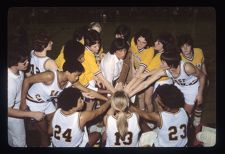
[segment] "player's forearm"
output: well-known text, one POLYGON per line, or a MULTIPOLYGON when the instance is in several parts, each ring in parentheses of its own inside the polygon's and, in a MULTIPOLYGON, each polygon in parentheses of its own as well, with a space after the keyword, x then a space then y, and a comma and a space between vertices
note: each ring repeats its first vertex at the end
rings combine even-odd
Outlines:
POLYGON ((158 79, 160 78, 160 75, 159 75, 156 73, 154 74, 146 80, 140 83, 136 88, 132 90, 129 94, 130 97, 141 91, 149 86, 153 83, 158 79))
POLYGON ((98 77, 108 90, 110 90, 113 94, 115 92, 115 88, 110 84, 110 82, 105 79, 102 75, 98 75, 97 77, 98 77))
POLYGON ((102 105, 101 106, 101 107, 94 111, 93 110, 94 114, 94 115, 92 119, 96 118, 97 117, 107 111, 108 108, 109 110, 110 104, 108 101, 102 105))
POLYGON ((28 79, 24 79, 21 92, 21 102, 20 106, 25 106, 26 104, 26 98, 30 84, 29 83, 27 80, 28 79))
POLYGON ((94 91, 94 90, 90 90, 94 93, 95 93, 95 98, 106 101, 108 100, 108 98, 102 95, 97 92, 94 91))
POLYGON ((32 117, 32 113, 31 112, 23 111, 16 109, 14 109, 10 107, 9 109, 8 107, 8 116, 11 117, 19 118, 32 117))

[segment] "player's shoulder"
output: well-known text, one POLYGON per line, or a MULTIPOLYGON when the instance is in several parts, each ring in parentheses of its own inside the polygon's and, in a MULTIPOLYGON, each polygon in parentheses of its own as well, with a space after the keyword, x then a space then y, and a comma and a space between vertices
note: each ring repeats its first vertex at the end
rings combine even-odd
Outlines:
POLYGON ((199 54, 203 54, 203 52, 201 48, 193 48, 194 52, 199 54))

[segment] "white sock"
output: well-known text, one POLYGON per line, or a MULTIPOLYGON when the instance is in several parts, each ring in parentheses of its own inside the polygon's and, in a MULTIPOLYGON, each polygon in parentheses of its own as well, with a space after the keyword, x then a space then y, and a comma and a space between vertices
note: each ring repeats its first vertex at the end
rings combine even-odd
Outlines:
POLYGON ((194 117, 193 124, 195 127, 199 125, 201 121, 201 118, 202 110, 198 109, 195 109, 194 113, 194 117))

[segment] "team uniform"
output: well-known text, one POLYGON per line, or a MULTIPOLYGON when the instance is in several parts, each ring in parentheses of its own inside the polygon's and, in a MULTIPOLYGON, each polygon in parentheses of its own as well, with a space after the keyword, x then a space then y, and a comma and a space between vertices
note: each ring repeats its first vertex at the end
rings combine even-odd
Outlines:
POLYGON ((52 121, 53 135, 54 133, 52 140, 52 146, 55 147, 77 147, 81 145, 83 138, 84 134, 85 134, 84 130, 81 130, 79 122, 80 112, 76 112, 70 115, 64 115, 61 110, 60 107, 55 113, 52 121))
POLYGON ((134 64, 135 69, 138 69, 140 65, 141 66, 144 66, 146 68, 151 62, 154 55, 154 48, 152 47, 146 49, 138 50, 136 45, 134 41, 134 38, 132 38, 131 42, 131 46, 130 46, 132 53, 132 57, 134 64))
POLYGON ((190 105, 194 105, 196 97, 198 93, 199 84, 199 80, 196 76, 190 75, 187 74, 184 69, 185 62, 183 61, 181 61, 180 64, 180 72, 179 76, 175 78, 169 70, 166 70, 166 75, 174 81, 174 85, 178 87, 184 95, 185 100, 185 104, 186 103, 190 105))
POLYGON ((174 113, 164 111, 160 112, 161 124, 161 126, 158 130, 157 136, 153 146, 158 147, 185 147, 188 141, 187 134, 188 116, 186 112, 183 108, 180 108, 178 112, 174 113))
MULTIPOLYGON (((58 56, 55 60, 55 62, 58 67, 60 71, 63 71, 63 64, 65 63, 64 54, 64 46, 62 46, 62 48, 58 56)), ((102 53, 103 55, 103 48, 101 48, 98 54, 95 55, 95 56, 97 60, 102 53)), ((81 39, 79 42, 84 45, 84 39, 81 39)))
POLYGON ((190 59, 189 59, 186 57, 181 53, 180 54, 183 61, 192 63, 194 65, 200 69, 201 71, 202 66, 204 63, 204 58, 203 51, 199 48, 193 48, 193 57, 190 59))
POLYGON ((108 52, 102 60, 101 63, 101 70, 103 75, 106 79, 107 80, 113 85, 113 82, 117 80, 119 78, 122 68, 123 64, 123 60, 122 59, 118 59, 116 55, 115 54, 111 54, 108 52))
MULTIPOLYGON (((161 61, 160 57, 162 53, 160 52, 156 54, 153 58, 150 64, 147 68, 148 71, 152 71, 152 70, 160 68, 161 62, 161 61)), ((168 84, 173 84, 173 82, 170 78, 166 77, 162 77, 154 83, 154 91, 159 85, 168 84)))
MULTIPOLYGON (((24 77, 24 73, 21 71, 19 71, 19 75, 14 74, 8 67, 8 108, 11 107, 14 109, 19 109, 21 98, 21 93, 22 85, 24 77)), ((25 132, 24 119, 20 118, 18 118, 8 117, 8 144, 13 147, 26 147, 26 136, 25 132)))
POLYGON ((81 74, 79 78, 79 82, 84 86, 85 86, 90 89, 97 91, 98 90, 95 86, 95 84, 96 84, 94 79, 93 78, 94 76, 99 74, 100 73, 101 73, 100 69, 96 61, 96 59, 94 53, 91 51, 86 47, 85 46, 84 59, 85 59, 83 63, 82 64, 84 68, 85 71, 81 74))
POLYGON ((135 113, 131 113, 131 115, 127 118, 128 126, 128 131, 127 135, 126 135, 124 140, 121 139, 117 127, 116 117, 114 115, 110 115, 107 117, 106 128, 106 147, 136 147, 138 146, 140 129, 139 124, 139 118, 135 113))
POLYGON ((62 48, 58 56, 55 60, 56 65, 57 65, 59 70, 62 71, 63 71, 63 64, 65 63, 64 54, 64 46, 62 46, 62 48))
MULTIPOLYGON (((56 109, 56 108, 52 102, 52 99, 56 98, 60 93, 63 89, 62 90, 59 86, 58 79, 58 75, 57 71, 54 71, 54 79, 52 83, 50 85, 46 85, 42 83, 36 83, 32 85, 28 91, 28 93, 26 99, 26 103, 29 107, 31 111, 38 111, 46 113, 44 114, 49 114, 54 112, 56 109)), ((71 84, 69 81, 65 87, 67 87, 71 86, 71 84)))
POLYGON ((34 52, 34 50, 32 50, 30 54, 30 64, 31 74, 35 74, 39 73, 44 72, 46 71, 45 64, 46 63, 48 59, 50 59, 49 57, 45 56, 46 57, 41 57, 37 56, 34 52))

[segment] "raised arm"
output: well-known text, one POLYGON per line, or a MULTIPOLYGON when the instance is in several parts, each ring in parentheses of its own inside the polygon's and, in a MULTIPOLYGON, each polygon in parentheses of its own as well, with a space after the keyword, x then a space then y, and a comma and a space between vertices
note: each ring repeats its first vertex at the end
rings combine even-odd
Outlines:
POLYGON ((141 117, 144 119, 149 120, 151 120, 157 122, 159 125, 160 121, 160 117, 159 113, 153 112, 148 112, 141 110, 137 108, 132 105, 129 107, 129 109, 130 111, 135 112, 141 117))
POLYGON ((80 127, 83 129, 87 122, 88 122, 94 119, 100 115, 106 112, 109 107, 110 107, 110 104, 111 103, 107 102, 99 108, 95 110, 91 111, 87 111, 81 112, 80 119, 80 127))
POLYGON ((96 75, 98 79, 102 80, 101 81, 105 86, 105 87, 113 93, 115 92, 115 88, 112 86, 110 82, 106 80, 102 74, 103 73, 100 73, 96 75))
POLYGON ((77 82, 73 84, 73 87, 78 89, 82 91, 82 92, 89 93, 90 96, 101 100, 107 101, 108 99, 108 98, 102 95, 95 91, 85 87, 84 86, 79 83, 81 82, 77 82))
POLYGON ((155 72, 154 73, 154 74, 149 77, 144 81, 143 81, 134 89, 130 89, 127 91, 126 92, 128 93, 129 97, 131 97, 142 90, 146 88, 153 83, 162 76, 165 76, 166 74, 164 70, 166 69, 164 68, 162 68, 160 69, 155 72))
POLYGON ((143 80, 144 80, 148 77, 159 71, 161 69, 163 68, 161 68, 159 69, 155 69, 151 71, 146 71, 143 73, 136 75, 128 84, 125 88, 125 90, 128 94, 129 93, 133 90, 137 88, 143 80))
POLYGON ((54 73, 50 71, 48 71, 34 75, 31 76, 25 79, 24 79, 22 87, 21 95, 21 99, 20 110, 23 110, 23 112, 26 108, 26 97, 29 89, 32 84, 42 82, 40 83, 48 84, 52 83, 52 82, 54 78, 54 73))

